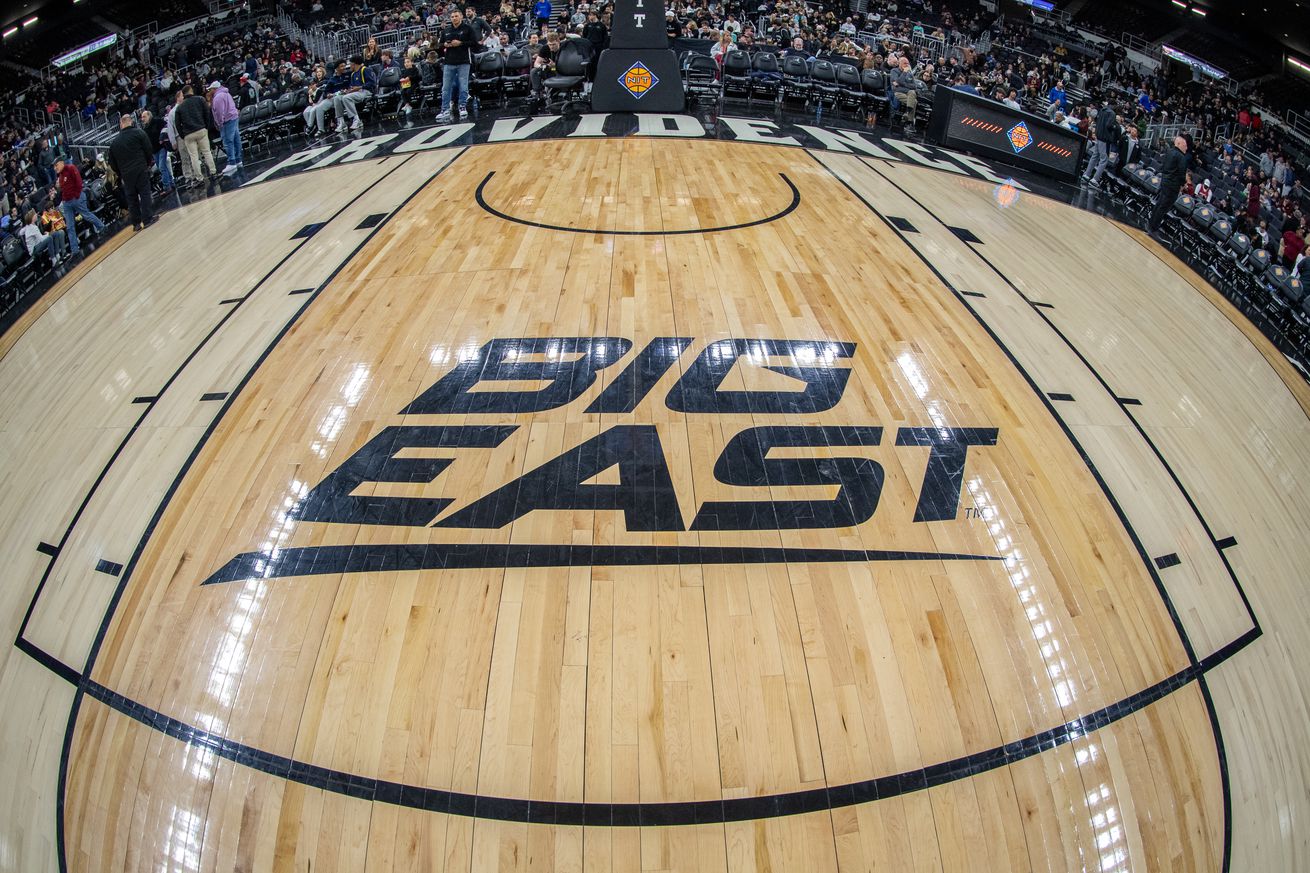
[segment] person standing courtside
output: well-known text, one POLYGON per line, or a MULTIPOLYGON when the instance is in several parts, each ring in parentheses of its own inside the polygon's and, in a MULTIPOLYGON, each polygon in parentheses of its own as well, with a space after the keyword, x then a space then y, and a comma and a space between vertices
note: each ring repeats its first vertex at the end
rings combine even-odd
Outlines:
POLYGON ((478 42, 472 28, 465 22, 459 7, 451 11, 450 24, 441 31, 439 42, 443 55, 444 67, 442 85, 442 109, 436 120, 439 124, 453 121, 452 106, 457 112, 467 97, 471 58, 471 47, 478 42), (455 99, 452 104, 452 91, 455 99))
POLYGON ((59 208, 65 219, 70 254, 75 257, 79 251, 79 243, 75 221, 76 217, 81 216, 92 228, 97 235, 104 230, 104 224, 88 207, 82 176, 75 164, 66 162, 61 157, 54 165, 60 197, 59 208))
POLYGON ((1165 157, 1161 171, 1161 182, 1147 224, 1148 233, 1155 237, 1169 209, 1175 202, 1186 179, 1187 155, 1189 148, 1189 139, 1184 135, 1175 136, 1173 145, 1165 157))
POLYGON ((174 116, 174 124, 181 139, 184 171, 193 184, 211 181, 218 175, 209 142, 209 129, 213 124, 212 113, 204 97, 195 93, 194 87, 188 85, 184 90, 184 98, 177 107, 174 116))
POLYGON ((234 175, 242 166, 242 143, 239 128, 239 115, 236 104, 227 88, 217 80, 210 83, 207 90, 211 109, 215 124, 219 127, 223 148, 227 156, 227 163, 223 171, 223 175, 234 175))
POLYGON ((174 185, 171 169, 165 119, 157 117, 149 110, 142 110, 141 115, 142 126, 155 150, 155 163, 160 172, 163 194, 167 195, 173 189, 174 185))
POLYGON ((153 201, 150 183, 150 169, 153 164, 154 152, 144 131, 134 125, 131 114, 120 116, 120 130, 109 146, 107 157, 108 164, 119 177, 134 229, 139 230, 154 223, 157 219, 153 212, 153 201))
POLYGON ((1088 183, 1094 188, 1099 188, 1102 175, 1117 157, 1119 137, 1120 133, 1114 109, 1107 100, 1095 117, 1095 140, 1091 159, 1088 164, 1082 178, 1083 182, 1088 183))

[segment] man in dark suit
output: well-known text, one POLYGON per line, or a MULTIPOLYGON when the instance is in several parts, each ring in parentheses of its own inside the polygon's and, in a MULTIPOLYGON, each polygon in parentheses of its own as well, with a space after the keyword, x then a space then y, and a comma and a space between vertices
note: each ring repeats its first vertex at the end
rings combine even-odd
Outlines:
POLYGON ((158 220, 154 214, 150 182, 150 169, 154 161, 154 150, 146 133, 134 124, 133 118, 129 113, 120 117, 120 130, 109 146, 107 157, 108 164, 119 177, 135 231, 140 230, 158 220))
POLYGON ((1189 137, 1181 134, 1175 137, 1173 145, 1166 155, 1160 172, 1161 182, 1147 224, 1147 230, 1154 237, 1157 233, 1166 214, 1176 200, 1185 181, 1188 160, 1187 155, 1190 143, 1189 137))

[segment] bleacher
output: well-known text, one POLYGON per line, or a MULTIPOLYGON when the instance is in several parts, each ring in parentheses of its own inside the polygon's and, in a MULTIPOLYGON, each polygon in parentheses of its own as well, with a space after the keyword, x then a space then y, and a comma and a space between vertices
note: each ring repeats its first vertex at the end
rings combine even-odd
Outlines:
POLYGON ((1178 21, 1157 7, 1128 0, 1088 0, 1074 16, 1074 24, 1109 33, 1125 32, 1132 33, 1149 42, 1154 42, 1178 26, 1178 21))
POLYGON ((1271 72, 1271 68, 1277 63, 1277 57, 1268 51, 1258 52, 1229 35, 1216 34, 1206 27, 1193 27, 1171 37, 1168 44, 1222 69, 1239 82, 1271 72))

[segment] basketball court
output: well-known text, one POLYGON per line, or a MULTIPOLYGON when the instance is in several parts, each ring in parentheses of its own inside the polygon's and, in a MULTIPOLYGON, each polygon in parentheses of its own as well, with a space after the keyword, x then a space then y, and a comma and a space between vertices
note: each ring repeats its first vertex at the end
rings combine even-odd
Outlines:
POLYGON ((845 150, 638 136, 560 138, 366 156, 260 182, 165 214, 155 228, 116 236, 0 338, 0 545, 7 560, 0 619, 15 645, 1 650, 0 868, 17 870, 1248 871, 1307 870, 1310 626, 1301 579, 1310 563, 1310 384, 1215 290, 1140 232, 1037 194, 961 172, 845 150))

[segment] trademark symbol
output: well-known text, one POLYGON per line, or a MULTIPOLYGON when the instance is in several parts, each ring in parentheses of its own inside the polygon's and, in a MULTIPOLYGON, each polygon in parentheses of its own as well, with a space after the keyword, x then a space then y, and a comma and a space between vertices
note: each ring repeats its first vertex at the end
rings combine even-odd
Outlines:
POLYGON ((965 515, 966 519, 975 519, 973 518, 981 519, 984 517, 982 508, 975 506, 965 507, 965 515))

